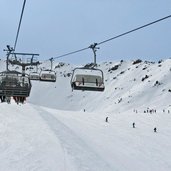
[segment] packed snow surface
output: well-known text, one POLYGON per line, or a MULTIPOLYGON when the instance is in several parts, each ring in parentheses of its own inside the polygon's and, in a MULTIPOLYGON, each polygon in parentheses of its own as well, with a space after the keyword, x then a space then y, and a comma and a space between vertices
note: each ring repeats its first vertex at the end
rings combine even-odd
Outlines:
MULTIPOLYGON (((171 104, 169 99, 171 94, 170 79, 171 73, 170 68, 171 64, 171 60, 169 59, 158 63, 144 62, 133 64, 133 61, 125 62, 116 62, 104 63, 99 66, 104 72, 105 80, 105 92, 97 92, 72 91, 70 85, 71 74, 74 67, 67 64, 56 64, 57 79, 56 83, 33 81, 31 94, 25 104, 16 104, 12 99, 11 104, 0 103, 0 171, 126 171, 124 170, 133 171, 171 171, 171 125, 171 104), (156 126, 158 132, 153 132, 156 126), (108 116, 108 122, 105 121, 108 116), (135 122, 135 128, 132 127, 135 122)), ((3 70, 4 62, 0 60, 1 70, 3 70)))
POLYGON ((170 126, 171 118, 171 114, 160 111, 154 114, 145 114, 141 111, 134 112, 112 113, 108 115, 109 119, 108 122, 105 122, 106 113, 97 113, 64 111, 42 107, 30 104, 19 105, 12 103, 11 105, 5 104, 1 104, 1 109, 0 116, 1 120, 0 125, 1 130, 0 135, 0 171, 27 170, 36 170, 73 171, 88 170, 93 171, 136 170, 145 171, 158 170, 169 171, 171 168, 171 164, 170 160, 171 156, 171 145, 170 140, 171 130, 170 126), (154 127, 158 128, 157 134, 152 131, 154 127), (132 122, 135 122, 136 128, 132 128, 132 122))

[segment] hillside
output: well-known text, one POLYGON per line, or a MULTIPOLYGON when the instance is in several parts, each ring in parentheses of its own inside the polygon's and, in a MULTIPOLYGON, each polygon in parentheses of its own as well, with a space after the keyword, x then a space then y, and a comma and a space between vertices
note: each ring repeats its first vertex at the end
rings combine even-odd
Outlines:
MULTIPOLYGON (((64 64, 64 65, 55 69, 57 73, 57 79, 56 83, 49 83, 33 81, 33 86, 30 98, 27 100, 31 103, 41 105, 58 109, 66 110, 79 111, 85 109, 88 111, 94 111, 115 112, 119 112, 136 108, 140 108, 144 109, 148 108, 158 108, 157 104, 160 104, 160 107, 167 109, 170 108, 171 103, 168 100, 171 94, 170 89, 171 63, 171 59, 168 59, 164 61, 159 61, 159 63, 147 62, 141 62, 133 65, 133 61, 109 62, 105 62, 99 65, 99 68, 103 70, 104 74, 105 82, 105 91, 103 92, 74 91, 73 93, 70 85, 71 75, 67 73, 71 73, 74 67, 68 64, 64 64), (98 106, 94 106, 95 103, 98 106)), ((56 64, 57 67, 61 65, 56 64)))

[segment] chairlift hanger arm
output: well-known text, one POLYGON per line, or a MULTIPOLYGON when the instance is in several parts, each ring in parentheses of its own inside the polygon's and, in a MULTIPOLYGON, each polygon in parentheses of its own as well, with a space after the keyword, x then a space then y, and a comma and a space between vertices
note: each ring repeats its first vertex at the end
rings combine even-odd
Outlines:
POLYGON ((23 66, 26 65, 24 66, 34 65, 38 65, 41 63, 39 61, 35 62, 33 62, 34 55, 35 56, 39 56, 39 54, 31 53, 20 53, 12 52, 11 55, 17 56, 15 55, 28 56, 33 56, 31 58, 31 62, 29 63, 22 63, 19 61, 17 61, 17 57, 15 61, 10 61, 11 64, 23 66))
POLYGON ((10 54, 15 55, 21 55, 34 56, 39 56, 39 54, 29 53, 19 53, 13 52, 10 54))
POLYGON ((97 64, 96 63, 96 53, 97 49, 101 49, 99 47, 95 47, 99 44, 97 43, 95 43, 91 45, 90 44, 89 48, 92 49, 94 56, 94 66, 93 66, 94 68, 97 64))
POLYGON ((9 57, 12 51, 13 51, 15 50, 11 47, 9 46, 11 45, 7 45, 7 49, 5 49, 3 50, 7 52, 7 53, 6 57, 7 55, 6 59, 7 57, 6 64, 6 68, 8 72, 9 70, 8 66, 9 64, 9 57))
POLYGON ((14 65, 18 65, 24 67, 32 65, 35 65, 36 66, 40 64, 39 61, 30 63, 21 63, 21 62, 17 60, 13 60, 12 62, 12 60, 8 60, 9 62, 10 63, 14 65))

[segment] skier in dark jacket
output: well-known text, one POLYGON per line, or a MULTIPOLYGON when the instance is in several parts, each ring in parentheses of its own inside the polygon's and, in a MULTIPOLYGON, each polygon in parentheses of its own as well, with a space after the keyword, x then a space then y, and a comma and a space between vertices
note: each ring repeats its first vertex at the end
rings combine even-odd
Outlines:
POLYGON ((133 124, 133 128, 135 128, 135 123, 133 122, 132 126, 133 124))

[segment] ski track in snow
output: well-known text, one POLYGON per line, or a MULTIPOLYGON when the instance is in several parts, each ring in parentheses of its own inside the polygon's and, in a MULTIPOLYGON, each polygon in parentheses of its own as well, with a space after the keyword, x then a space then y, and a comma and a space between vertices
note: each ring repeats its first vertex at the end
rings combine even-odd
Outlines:
MULTIPOLYGON (((76 166, 78 171, 113 171, 109 165, 92 149, 77 135, 68 127, 60 121, 50 113, 46 111, 41 108, 35 107, 35 108, 39 113, 41 117, 45 120, 50 128, 54 133, 61 143, 61 146, 62 144, 64 150, 65 158, 69 156, 71 160, 73 160, 76 166), (67 152, 67 156, 66 155, 67 152)), ((67 163, 64 164, 67 165, 67 163)), ((70 171, 70 170, 71 169, 67 170, 70 171)))

